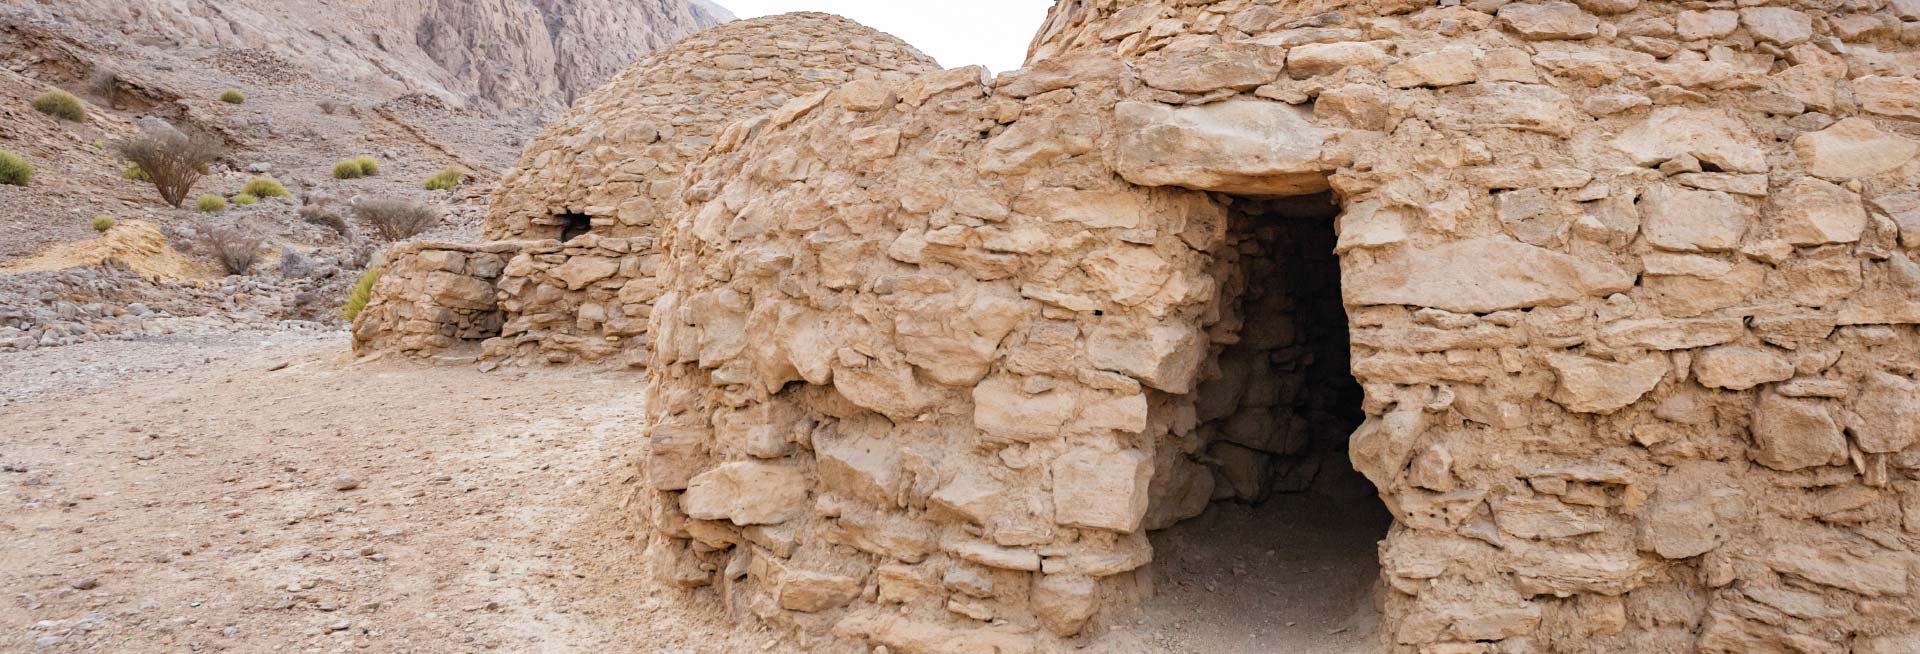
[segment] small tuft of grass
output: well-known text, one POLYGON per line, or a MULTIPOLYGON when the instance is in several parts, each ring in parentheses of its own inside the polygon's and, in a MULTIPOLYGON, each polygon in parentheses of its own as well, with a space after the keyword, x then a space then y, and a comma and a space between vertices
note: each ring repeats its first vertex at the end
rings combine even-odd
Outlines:
POLYGON ((6 150, 0 150, 0 184, 19 186, 25 186, 29 184, 34 172, 32 165, 22 158, 6 150))
POLYGON ((333 170, 333 176, 337 179, 344 180, 357 179, 365 176, 363 169, 356 161, 348 160, 336 164, 333 170))
POLYGON ((130 163, 123 171, 122 177, 130 181, 141 182, 153 182, 152 174, 136 163, 130 163))
POLYGON ((376 176, 379 174, 380 166, 379 162, 371 156, 363 156, 350 160, 360 167, 362 174, 366 176, 376 176))
POLYGON ((227 89, 220 94, 219 100, 229 104, 239 105, 246 103, 246 96, 240 91, 236 89, 227 89))
POLYGON ((429 190, 448 190, 456 187, 463 183, 468 173, 465 169, 456 166, 447 168, 427 179, 424 187, 429 190))
POLYGON ((281 183, 271 178, 265 177, 257 177, 249 181, 243 188, 242 192, 262 199, 269 198, 291 198, 292 196, 281 183))
POLYGON ((55 89, 46 92, 36 98, 33 105, 39 112, 73 122, 85 122, 88 116, 88 112, 83 102, 72 94, 62 90, 55 89))
POLYGON ((250 206, 260 203, 260 198, 252 194, 243 192, 233 197, 232 202, 237 205, 242 206, 250 206))
POLYGON ((104 233, 111 229, 116 223, 115 219, 109 216, 103 216, 93 218, 91 224, 92 228, 97 232, 104 233))
POLYGON ((378 264, 369 267, 357 281, 349 289, 346 301, 341 310, 341 317, 348 322, 352 322, 364 309, 371 299, 371 293, 374 286, 382 275, 385 266, 378 264))
POLYGON ((196 202, 196 206, 199 211, 209 213, 224 211, 228 205, 228 201, 224 198, 218 195, 212 194, 206 194, 199 197, 196 202))

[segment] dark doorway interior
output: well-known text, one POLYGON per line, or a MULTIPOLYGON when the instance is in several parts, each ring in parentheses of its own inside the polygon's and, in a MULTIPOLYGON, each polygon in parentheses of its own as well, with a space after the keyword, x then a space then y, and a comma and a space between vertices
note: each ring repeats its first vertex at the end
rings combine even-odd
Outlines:
POLYGON ((1348 463, 1347 440, 1363 420, 1363 391, 1351 375, 1348 321, 1341 298, 1339 260, 1334 253, 1338 207, 1328 194, 1286 199, 1240 200, 1234 205, 1230 233, 1236 249, 1222 257, 1216 272, 1230 303, 1212 334, 1224 346, 1195 393, 1202 447, 1195 458, 1211 466, 1215 476, 1213 502, 1202 515, 1155 534, 1155 598, 1148 604, 1148 628, 1180 640, 1185 651, 1232 654, 1369 652, 1374 644, 1374 590, 1378 577, 1377 544, 1392 523, 1373 486, 1348 463))

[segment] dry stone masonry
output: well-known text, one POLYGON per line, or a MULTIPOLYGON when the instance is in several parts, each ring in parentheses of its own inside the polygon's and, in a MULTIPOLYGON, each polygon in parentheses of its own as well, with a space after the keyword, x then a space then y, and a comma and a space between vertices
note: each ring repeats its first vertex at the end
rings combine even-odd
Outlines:
POLYGON ((789 100, 858 78, 901 80, 937 69, 936 63, 902 41, 834 15, 799 13, 729 23, 697 34, 641 61, 586 97, 529 144, 519 164, 503 181, 483 226, 487 237, 496 240, 559 239, 572 221, 583 217, 598 235, 621 237, 653 236, 660 203, 671 196, 686 165, 706 151, 715 134, 733 120, 774 110, 789 100))
MULTIPOLYGON (((495 248, 519 253, 495 280, 499 319, 486 323, 503 329, 458 329, 439 338, 408 337, 393 349, 379 343, 397 324, 391 311, 376 312, 358 324, 356 346, 364 351, 395 349, 428 356, 478 343, 485 359, 563 364, 609 362, 642 367, 647 355, 646 324, 657 288, 651 280, 660 255, 654 246, 657 203, 672 193, 686 164, 706 149, 716 131, 732 120, 772 110, 792 98, 856 79, 904 79, 937 68, 932 60, 897 39, 834 15, 804 13, 732 22, 697 34, 640 62, 589 96, 530 144, 518 167, 504 179, 482 227, 495 248)), ((406 270, 425 265, 401 261, 395 268, 402 276, 382 283, 380 298, 408 297, 431 307, 446 286, 427 287, 425 277, 408 277, 406 270)), ((440 246, 406 248, 392 255, 402 259, 440 246)), ((457 309, 470 303, 462 297, 446 297, 443 306, 457 309)))
MULTIPOLYGON (((1150 531, 1196 516, 1216 501, 1254 501, 1274 492, 1376 493, 1396 519, 1381 548, 1384 652, 1430 654, 1779 652, 1884 654, 1919 651, 1920 425, 1920 6, 1906 0, 1558 1, 1060 0, 1036 38, 1027 68, 990 79, 978 68, 852 79, 725 124, 669 190, 586 182, 545 194, 569 200, 515 215, 589 214, 616 230, 623 202, 645 203, 654 250, 648 332, 647 557, 661 581, 788 631, 805 651, 992 654, 1064 651, 1127 618, 1149 592, 1150 531)), ((519 175, 612 176, 616 169, 532 157, 519 175)), ((606 145, 610 157, 640 156, 644 145, 606 145)), ((557 226, 530 219, 497 235, 557 226)))

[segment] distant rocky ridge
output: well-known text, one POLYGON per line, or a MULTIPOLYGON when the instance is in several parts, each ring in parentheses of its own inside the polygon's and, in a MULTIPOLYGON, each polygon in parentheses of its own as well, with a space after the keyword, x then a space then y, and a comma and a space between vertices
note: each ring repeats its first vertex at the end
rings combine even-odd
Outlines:
POLYGON ((30 0, 15 5, 7 19, 38 19, 94 30, 141 45, 182 51, 244 48, 270 51, 315 71, 397 93, 424 92, 470 108, 556 110, 604 82, 642 56, 697 31, 732 19, 731 13, 705 0, 508 0, 483 4, 462 0, 376 0, 368 3, 333 0, 76 0, 70 1, 30 0))

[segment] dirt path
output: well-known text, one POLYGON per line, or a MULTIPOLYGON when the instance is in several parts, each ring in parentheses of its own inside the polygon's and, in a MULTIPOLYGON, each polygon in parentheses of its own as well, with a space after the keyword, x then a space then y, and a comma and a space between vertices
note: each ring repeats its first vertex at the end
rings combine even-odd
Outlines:
MULTIPOLYGON (((705 603, 687 603, 649 590, 625 502, 638 483, 631 461, 641 440, 640 377, 630 372, 566 370, 481 373, 467 367, 351 361, 340 335, 244 333, 154 342, 103 342, 0 357, 0 532, 0 652, 540 652, 544 653, 741 654, 777 651, 770 635, 737 624, 705 603)), ((1280 501, 1256 510, 1222 509, 1156 536, 1158 593, 1142 623, 1102 640, 1113 651, 1164 654, 1349 654, 1369 651, 1374 547, 1379 521, 1364 502, 1351 507, 1280 501)))
POLYGON ((1155 654, 1368 654, 1377 650, 1374 587, 1378 578, 1377 541, 1383 537, 1389 516, 1376 499, 1338 500, 1300 494, 1279 496, 1257 508, 1221 504, 1202 516, 1155 535, 1155 595, 1135 636, 1148 645, 1138 649, 1155 654))
POLYGON ((341 339, 253 334, 168 343, 102 343, 56 349, 57 355, 0 359, 0 382, 17 389, 0 406, 0 480, 9 492, 0 507, 0 585, 11 597, 0 609, 0 651, 267 652, 660 652, 714 654, 761 649, 765 635, 725 635, 732 625, 713 616, 667 609, 667 602, 640 590, 638 549, 625 539, 618 503, 633 482, 625 462, 640 436, 639 378, 631 373, 536 372, 482 374, 468 368, 350 362, 341 339))

